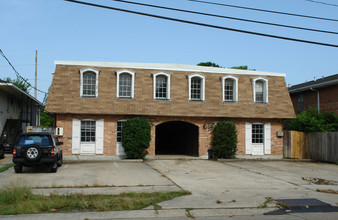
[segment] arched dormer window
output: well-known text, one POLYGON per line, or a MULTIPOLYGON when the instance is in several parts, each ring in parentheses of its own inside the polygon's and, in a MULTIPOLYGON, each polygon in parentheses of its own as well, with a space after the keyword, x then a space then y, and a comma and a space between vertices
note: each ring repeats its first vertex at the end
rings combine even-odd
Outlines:
POLYGON ((153 74, 153 86, 154 90, 153 91, 155 100, 170 100, 170 81, 171 75, 167 73, 161 72, 153 74))
POLYGON ((98 95, 98 80, 99 70, 98 70, 91 68, 80 69, 80 84, 81 82, 80 89, 80 95, 81 97, 96 98, 98 95))
POLYGON ((267 79, 262 77, 258 77, 258 78, 253 79, 253 93, 254 103, 264 104, 268 103, 268 81, 267 79))
POLYGON ((205 99, 205 77, 204 75, 196 74, 192 74, 188 76, 189 90, 189 100, 192 101, 204 101, 205 99))
POLYGON ((117 97, 120 98, 133 99, 134 97, 134 84, 135 72, 132 72, 128 70, 119 70, 121 71, 117 71, 117 97))
POLYGON ((226 76, 222 77, 222 90, 223 102, 238 102, 238 79, 237 77, 229 76, 226 76))

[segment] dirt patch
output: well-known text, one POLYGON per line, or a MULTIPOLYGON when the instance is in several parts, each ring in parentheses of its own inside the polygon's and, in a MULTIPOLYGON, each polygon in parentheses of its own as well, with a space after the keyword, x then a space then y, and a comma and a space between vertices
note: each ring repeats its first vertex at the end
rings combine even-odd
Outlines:
POLYGON ((338 191, 330 189, 318 189, 315 191, 320 192, 334 194, 338 194, 338 191))
POLYGON ((338 182, 330 180, 322 179, 322 178, 306 177, 302 177, 302 180, 304 180, 310 183, 318 185, 338 185, 338 182))

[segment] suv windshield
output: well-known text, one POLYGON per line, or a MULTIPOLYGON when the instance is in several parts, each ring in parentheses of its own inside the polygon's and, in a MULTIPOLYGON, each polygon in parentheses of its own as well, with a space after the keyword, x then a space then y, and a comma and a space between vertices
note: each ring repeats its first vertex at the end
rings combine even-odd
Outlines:
POLYGON ((47 146, 52 145, 52 141, 50 137, 51 136, 45 135, 25 135, 20 137, 17 142, 17 145, 30 145, 34 144, 42 146, 47 146))

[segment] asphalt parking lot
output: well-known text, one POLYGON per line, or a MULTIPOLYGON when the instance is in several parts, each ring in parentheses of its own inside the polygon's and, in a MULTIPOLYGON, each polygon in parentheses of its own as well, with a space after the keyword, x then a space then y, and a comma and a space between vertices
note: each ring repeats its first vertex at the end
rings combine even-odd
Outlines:
MULTIPOLYGON (((190 210, 189 214, 193 216, 202 216, 207 217, 216 216, 249 215, 259 215, 276 209, 276 199, 305 199, 310 198, 317 199, 332 206, 338 206, 338 194, 319 192, 317 190, 331 190, 331 192, 338 192, 338 165, 322 163, 283 161, 268 160, 264 161, 238 160, 213 161, 207 160, 192 160, 182 159, 180 160, 151 160, 133 162, 126 160, 119 161, 89 162, 82 162, 66 161, 57 173, 50 173, 40 169, 26 169, 22 174, 15 174, 13 167, 0 174, 0 187, 10 184, 23 183, 32 187, 34 193, 40 194, 59 193, 82 193, 93 194, 97 193, 110 194, 117 194, 123 192, 139 192, 172 191, 183 189, 190 191, 191 195, 176 198, 172 200, 159 203, 162 208, 161 213, 169 211, 190 210), (321 185, 316 184, 316 180, 320 180, 321 185)), ((0 161, 1 165, 6 160, 0 161)))

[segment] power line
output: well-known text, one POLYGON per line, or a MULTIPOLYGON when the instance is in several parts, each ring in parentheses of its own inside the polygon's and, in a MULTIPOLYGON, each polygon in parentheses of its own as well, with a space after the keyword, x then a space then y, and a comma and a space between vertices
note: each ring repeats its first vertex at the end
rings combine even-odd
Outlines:
POLYGON ((314 3, 322 4, 330 6, 338 7, 338 5, 336 4, 328 3, 319 1, 309 0, 304 0, 307 1, 314 3))
POLYGON ((46 94, 47 93, 34 87, 24 78, 22 77, 12 64, 9 60, 5 55, 1 49, 0 48, 0 53, 8 63, 14 71, 16 73, 17 77, 24 81, 26 83, 35 90, 42 93, 46 94))
POLYGON ((241 6, 232 5, 228 4, 211 2, 207 1, 195 0, 187 0, 189 1, 201 3, 215 5, 229 7, 244 9, 258 11, 270 13, 280 14, 285 15, 301 17, 315 19, 322 20, 333 21, 338 22, 338 19, 328 18, 313 16, 298 14, 291 13, 285 12, 276 11, 270 10, 253 8, 241 6))
POLYGON ((163 9, 175 11, 190 13, 195 14, 208 16, 222 18, 236 20, 242 21, 255 23, 269 25, 296 29, 310 31, 325 33, 332 34, 338 34, 338 32, 337 32, 322 30, 307 28, 300 27, 287 25, 273 23, 267 22, 258 21, 233 17, 226 16, 213 14, 200 12, 193 11, 181 9, 174 8, 161 6, 136 2, 127 1, 123 0, 111 0, 113 1, 120 2, 137 5, 145 6, 150 7, 163 9))
POLYGON ((231 28, 202 23, 191 21, 174 18, 162 16, 151 14, 140 12, 117 8, 101 5, 90 3, 73 0, 63 0, 69 2, 86 5, 96 7, 102 8, 119 11, 135 14, 151 17, 167 20, 196 25, 201 26, 218 29, 231 31, 249 34, 279 39, 292 41, 305 43, 318 45, 338 48, 338 45, 331 44, 318 42, 299 39, 280 36, 261 33, 231 28))

